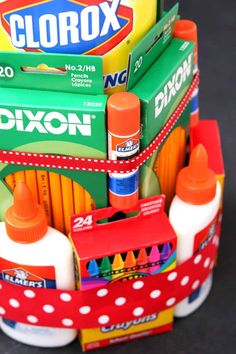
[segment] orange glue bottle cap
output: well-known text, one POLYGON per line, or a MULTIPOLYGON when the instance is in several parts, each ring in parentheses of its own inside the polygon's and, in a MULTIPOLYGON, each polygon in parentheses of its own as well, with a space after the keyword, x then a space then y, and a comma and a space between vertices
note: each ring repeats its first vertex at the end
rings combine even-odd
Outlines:
POLYGON ((140 130, 140 102, 137 96, 129 92, 120 92, 114 94, 109 97, 107 105, 108 121, 108 129, 110 133, 120 136, 129 136, 134 134, 140 130))
POLYGON ((214 199, 216 192, 216 175, 212 170, 208 168, 208 157, 207 152, 203 145, 199 143, 193 150, 190 156, 189 166, 186 167, 181 170, 177 178, 176 188, 176 192, 177 196, 185 202, 191 204, 197 205, 201 205, 206 204, 210 202, 214 199))
POLYGON ((197 27, 196 23, 190 20, 185 20, 180 19, 182 20, 177 20, 175 23, 174 32, 174 36, 175 38, 179 38, 185 40, 191 41, 195 43, 194 56, 194 64, 197 64, 198 62, 198 40, 197 27))
POLYGON ((31 191, 27 185, 23 181, 19 181, 16 186, 14 192, 14 204, 6 211, 5 218, 6 230, 9 237, 14 241, 20 243, 32 243, 37 241, 44 237, 47 231, 48 226, 46 217, 45 213, 43 209, 40 205, 35 203, 31 191))

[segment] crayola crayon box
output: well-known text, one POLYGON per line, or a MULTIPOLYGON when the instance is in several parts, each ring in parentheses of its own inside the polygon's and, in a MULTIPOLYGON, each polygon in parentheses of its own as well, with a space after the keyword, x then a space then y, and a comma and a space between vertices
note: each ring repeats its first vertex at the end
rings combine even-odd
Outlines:
MULTIPOLYGON (((189 87, 193 77, 193 53, 194 45, 190 42, 177 39, 173 39, 166 49, 146 72, 144 66, 148 66, 149 60, 146 56, 149 34, 131 51, 130 66, 133 74, 128 85, 128 89, 139 97, 141 104, 141 122, 142 126, 141 149, 146 148, 152 141, 164 125, 175 110, 189 87), (139 71, 136 67, 138 58, 143 58, 141 69, 144 73, 139 80, 139 71)), ((166 195, 166 205, 167 209, 174 195, 176 177, 179 171, 183 166, 185 159, 186 143, 189 125, 190 105, 185 110, 178 122, 166 138, 162 145, 141 168, 140 193, 141 198, 162 193, 166 195)))
MULTIPOLYGON (((0 83, 0 123, 1 149, 10 150, 16 150, 25 152, 100 158, 107 158, 105 113, 107 96, 103 94, 102 65, 102 59, 97 57, 51 54, 4 52, 0 53, 0 66, 3 71, 0 83)), ((19 179, 26 181, 33 193, 35 198, 45 209, 49 224, 63 232, 68 233, 70 216, 75 213, 89 211, 95 207, 103 207, 107 205, 107 186, 106 173, 93 173, 82 171, 57 169, 44 166, 33 167, 21 165, 0 164, 0 218, 2 219, 5 211, 12 202, 12 190, 19 179)))
MULTIPOLYGON (((174 269, 176 265, 176 236, 164 211, 164 196, 156 196, 139 201, 138 208, 127 211, 133 213, 130 218, 101 224, 99 221, 112 217, 117 210, 113 208, 98 209, 90 213, 73 216, 71 222, 71 239, 74 246, 78 267, 78 287, 82 291, 96 287, 100 288, 115 282, 120 282, 120 286, 127 281, 151 276, 174 269)), ((154 313, 144 317, 139 317, 135 320, 114 325, 97 328, 81 330, 79 335, 82 347, 85 351, 149 335, 160 333, 171 329, 173 320, 173 309, 169 309, 159 313, 154 313)))

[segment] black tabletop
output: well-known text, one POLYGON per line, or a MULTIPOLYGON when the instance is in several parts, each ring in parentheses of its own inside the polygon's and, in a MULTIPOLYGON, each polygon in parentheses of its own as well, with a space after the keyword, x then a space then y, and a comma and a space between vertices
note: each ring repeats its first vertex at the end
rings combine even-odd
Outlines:
MULTIPOLYGON (((96 351, 97 354, 108 353, 112 352, 113 354, 140 353, 184 354, 236 354, 236 284, 235 280, 236 262, 236 196, 234 183, 236 176, 236 145, 235 141, 236 127, 236 68, 236 0, 224 0, 180 0, 180 10, 182 18, 191 19, 197 22, 199 30, 199 58, 201 74, 200 97, 200 104, 201 118, 217 119, 220 125, 226 172, 226 185, 224 201, 224 213, 222 237, 218 266, 214 273, 214 284, 210 295, 202 307, 190 317, 175 321, 175 327, 173 331, 168 333, 102 349, 96 351)), ((79 343, 75 342, 66 348, 56 349, 42 349, 25 346, 8 338, 0 332, 0 354, 7 354, 37 354, 41 353, 48 354, 54 353, 61 354, 80 353, 81 349, 79 343)), ((176 2, 172 0, 165 0, 167 9, 176 2)))

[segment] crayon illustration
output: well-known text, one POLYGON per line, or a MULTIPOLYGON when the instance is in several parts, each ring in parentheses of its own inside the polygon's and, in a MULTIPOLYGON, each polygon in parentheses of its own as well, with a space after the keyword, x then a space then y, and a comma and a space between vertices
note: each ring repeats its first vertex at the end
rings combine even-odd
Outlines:
POLYGON ((98 265, 96 261, 97 260, 91 260, 89 263, 88 267, 88 271, 91 277, 98 277, 100 273, 98 265))
POLYGON ((130 274, 135 272, 136 270, 136 261, 133 251, 129 251, 126 256, 124 264, 125 272, 125 274, 130 274))
POLYGON ((150 265, 149 272, 151 274, 156 274, 160 267, 160 264, 161 258, 159 250, 157 246, 153 246, 150 253, 149 257, 149 261, 150 265))
POLYGON ((141 248, 143 249, 140 249, 137 260, 138 272, 145 273, 149 273, 149 269, 148 265, 149 261, 147 253, 145 248, 141 248))
POLYGON ((51 226, 52 224, 52 217, 51 204, 51 200, 50 189, 48 172, 46 171, 38 170, 36 171, 37 179, 38 191, 39 201, 41 205, 44 209, 48 220, 48 225, 51 226))
POLYGON ((65 233, 64 217, 63 210, 62 192, 60 175, 56 173, 52 172, 49 172, 50 191, 51 193, 52 212, 53 220, 53 225, 55 228, 63 233, 65 233))
POLYGON ((117 279, 122 277, 124 270, 124 263, 122 258, 120 254, 116 254, 114 257, 114 259, 112 265, 112 280, 117 279))
POLYGON ((161 252, 161 256, 162 264, 168 259, 170 255, 172 250, 171 247, 170 243, 165 243, 161 252))
POLYGON ((104 257, 102 260, 100 268, 100 273, 101 277, 106 279, 108 280, 112 280, 112 267, 109 257, 104 257))

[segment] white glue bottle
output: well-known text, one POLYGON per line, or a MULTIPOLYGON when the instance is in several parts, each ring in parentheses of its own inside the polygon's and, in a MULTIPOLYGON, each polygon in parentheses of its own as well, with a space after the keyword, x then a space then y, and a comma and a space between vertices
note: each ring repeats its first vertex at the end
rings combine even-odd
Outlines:
MULTIPOLYGON (((199 144, 192 152, 190 158, 189 166, 181 170, 177 178, 176 189, 176 194, 170 207, 169 216, 169 220, 177 235, 177 264, 179 265, 190 258, 210 242, 215 233, 217 215, 219 210, 221 195, 221 188, 219 182, 217 182, 214 172, 208 168, 208 158, 207 153, 203 145, 199 144)), ((201 286, 193 290, 193 293, 175 306, 174 312, 176 317, 184 317, 195 311, 206 299, 212 287, 212 273, 201 286)))
MULTIPOLYGON (((33 288, 56 288, 66 290, 70 290, 74 289, 75 284, 72 246, 66 236, 47 225, 47 220, 43 208, 34 202, 31 191, 24 182, 19 181, 14 191, 14 205, 7 210, 5 217, 5 222, 0 222, 0 276, 2 280, 21 286, 33 287, 27 293, 29 297, 35 296, 33 288)), ((0 322, 0 326, 4 333, 16 340, 26 344, 41 347, 57 347, 66 345, 75 339, 77 335, 77 331, 73 329, 64 329, 34 326, 30 324, 37 324, 37 318, 34 314, 30 314, 27 318, 28 324, 20 323, 12 321, 6 318, 1 318, 0 322)), ((45 311, 50 312, 53 317, 53 308, 50 304, 45 307, 45 311)), ((18 306, 17 298, 12 306, 18 306)))

